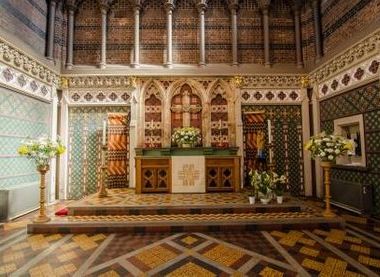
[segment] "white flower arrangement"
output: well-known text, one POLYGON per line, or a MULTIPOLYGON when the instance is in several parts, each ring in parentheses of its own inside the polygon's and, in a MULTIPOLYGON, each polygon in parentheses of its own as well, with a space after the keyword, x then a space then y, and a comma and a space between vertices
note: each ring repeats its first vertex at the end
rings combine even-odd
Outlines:
POLYGON ((265 198, 268 198, 270 193, 273 191, 278 191, 279 189, 278 185, 281 184, 285 184, 287 180, 285 175, 278 175, 277 173, 273 172, 265 172, 267 171, 260 172, 256 170, 251 170, 249 174, 252 188, 252 191, 256 191, 254 192, 259 193, 265 198))
POLYGON ((173 133, 172 136, 172 141, 179 146, 181 146, 184 144, 188 144, 194 146, 198 145, 201 141, 201 132, 199 128, 191 127, 184 127, 182 128, 176 128, 173 133))
POLYGON ((310 151, 313 159, 319 158, 323 161, 327 161, 334 162, 336 158, 348 152, 346 151, 352 151, 354 146, 352 140, 350 140, 338 135, 328 134, 323 132, 319 134, 310 138, 310 140, 306 143, 305 148, 306 150, 310 151))
POLYGON ((25 156, 29 159, 34 160, 37 167, 41 167, 48 166, 50 162, 51 158, 59 155, 65 152, 66 148, 62 143, 59 138, 55 142, 46 136, 43 136, 37 139, 28 139, 22 143, 19 147, 17 151, 21 156, 25 156))

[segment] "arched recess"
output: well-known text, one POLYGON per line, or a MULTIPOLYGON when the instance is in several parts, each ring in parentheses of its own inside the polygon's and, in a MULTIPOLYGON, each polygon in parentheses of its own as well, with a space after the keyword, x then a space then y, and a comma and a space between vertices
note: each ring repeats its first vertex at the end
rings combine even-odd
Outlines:
POLYGON ((162 131, 163 127, 163 115, 162 111, 163 103, 162 95, 158 87, 152 81, 148 86, 144 94, 144 147, 156 148, 157 147, 162 147, 162 143, 163 133, 162 131))
POLYGON ((164 1, 154 0, 148 0, 144 2, 143 7, 141 15, 140 28, 141 32, 140 43, 140 60, 142 64, 164 64, 164 53, 166 45, 166 16, 165 12, 164 1))
POLYGON ((100 56, 101 42, 101 14, 99 6, 96 1, 90 0, 84 0, 79 2, 77 15, 75 17, 74 33, 73 52, 73 60, 74 64, 81 65, 95 65, 99 63, 100 56))
POLYGON ((211 146, 216 147, 227 147, 236 145, 236 132, 235 109, 235 100, 230 89, 226 83, 221 81, 216 81, 211 87, 209 92, 210 98, 210 132, 211 136, 210 138, 211 146))
POLYGON ((238 25, 238 33, 239 63, 255 63, 260 64, 264 63, 263 34, 262 22, 261 18, 262 16, 258 4, 258 0, 239 0, 238 25))
POLYGON ((175 128, 183 127, 187 125, 201 129, 202 137, 202 145, 204 145, 204 140, 205 128, 203 123, 205 116, 205 102, 198 90, 193 86, 189 83, 185 82, 176 86, 171 94, 169 105, 170 105, 170 125, 171 135, 175 128), (188 104, 186 100, 187 96, 189 100, 188 104))
POLYGON ((216 63, 230 63, 232 59, 231 52, 232 54, 231 39, 231 20, 230 13, 227 6, 226 1, 222 0, 208 0, 207 3, 208 7, 205 14, 205 25, 206 47, 206 62, 211 64, 216 63))
POLYGON ((173 16, 173 62, 180 64, 193 64, 197 63, 198 59, 198 35, 199 25, 198 12, 196 6, 196 1, 192 0, 177 0, 173 16))
POLYGON ((295 38, 295 34, 294 21, 292 13, 292 9, 290 5, 286 1, 276 0, 272 0, 271 5, 270 35, 271 51, 271 63, 296 64, 295 38))
POLYGON ((134 19, 133 6, 131 0, 116 0, 112 5, 111 10, 109 14, 108 25, 107 27, 109 31, 107 34, 107 63, 112 64, 131 64, 131 51, 133 47, 134 37, 134 33, 133 29, 134 23, 134 19))

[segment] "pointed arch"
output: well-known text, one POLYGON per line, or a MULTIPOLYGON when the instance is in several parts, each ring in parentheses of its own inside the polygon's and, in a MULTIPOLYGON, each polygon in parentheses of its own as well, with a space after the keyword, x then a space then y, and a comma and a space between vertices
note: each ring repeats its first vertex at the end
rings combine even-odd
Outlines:
POLYGON ((163 131, 162 133, 163 125, 163 93, 155 82, 151 80, 147 85, 143 91, 143 101, 144 105, 143 114, 143 122, 144 130, 143 135, 144 139, 143 141, 144 147, 156 148, 157 147, 162 147, 162 139, 163 131))
POLYGON ((208 91, 210 107, 210 130, 211 136, 210 138, 211 146, 225 147, 232 146, 236 146, 236 132, 235 109, 235 103, 233 95, 230 87, 227 82, 222 80, 218 80, 212 84, 209 91, 208 91))

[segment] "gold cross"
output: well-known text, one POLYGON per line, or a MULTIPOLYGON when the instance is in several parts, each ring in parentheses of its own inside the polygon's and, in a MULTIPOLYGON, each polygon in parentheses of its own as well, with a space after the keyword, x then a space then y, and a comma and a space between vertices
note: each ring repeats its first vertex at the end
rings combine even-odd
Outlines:
POLYGON ((183 170, 179 172, 179 179, 182 180, 183 180, 183 186, 194 186, 195 184, 195 180, 198 180, 200 176, 200 171, 195 169, 194 166, 194 164, 184 164, 183 166, 183 170))

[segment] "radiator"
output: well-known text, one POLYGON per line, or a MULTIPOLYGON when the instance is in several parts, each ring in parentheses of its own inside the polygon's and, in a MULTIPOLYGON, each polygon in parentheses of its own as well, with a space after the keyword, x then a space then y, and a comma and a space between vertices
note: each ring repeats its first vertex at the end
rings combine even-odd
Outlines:
POLYGON ((340 207, 345 208, 358 213, 370 213, 372 209, 372 186, 364 184, 331 179, 331 203, 340 207))
POLYGON ((0 220, 2 221, 9 220, 29 212, 38 208, 39 202, 39 187, 37 182, 29 183, 5 189, 0 190, 0 220))

